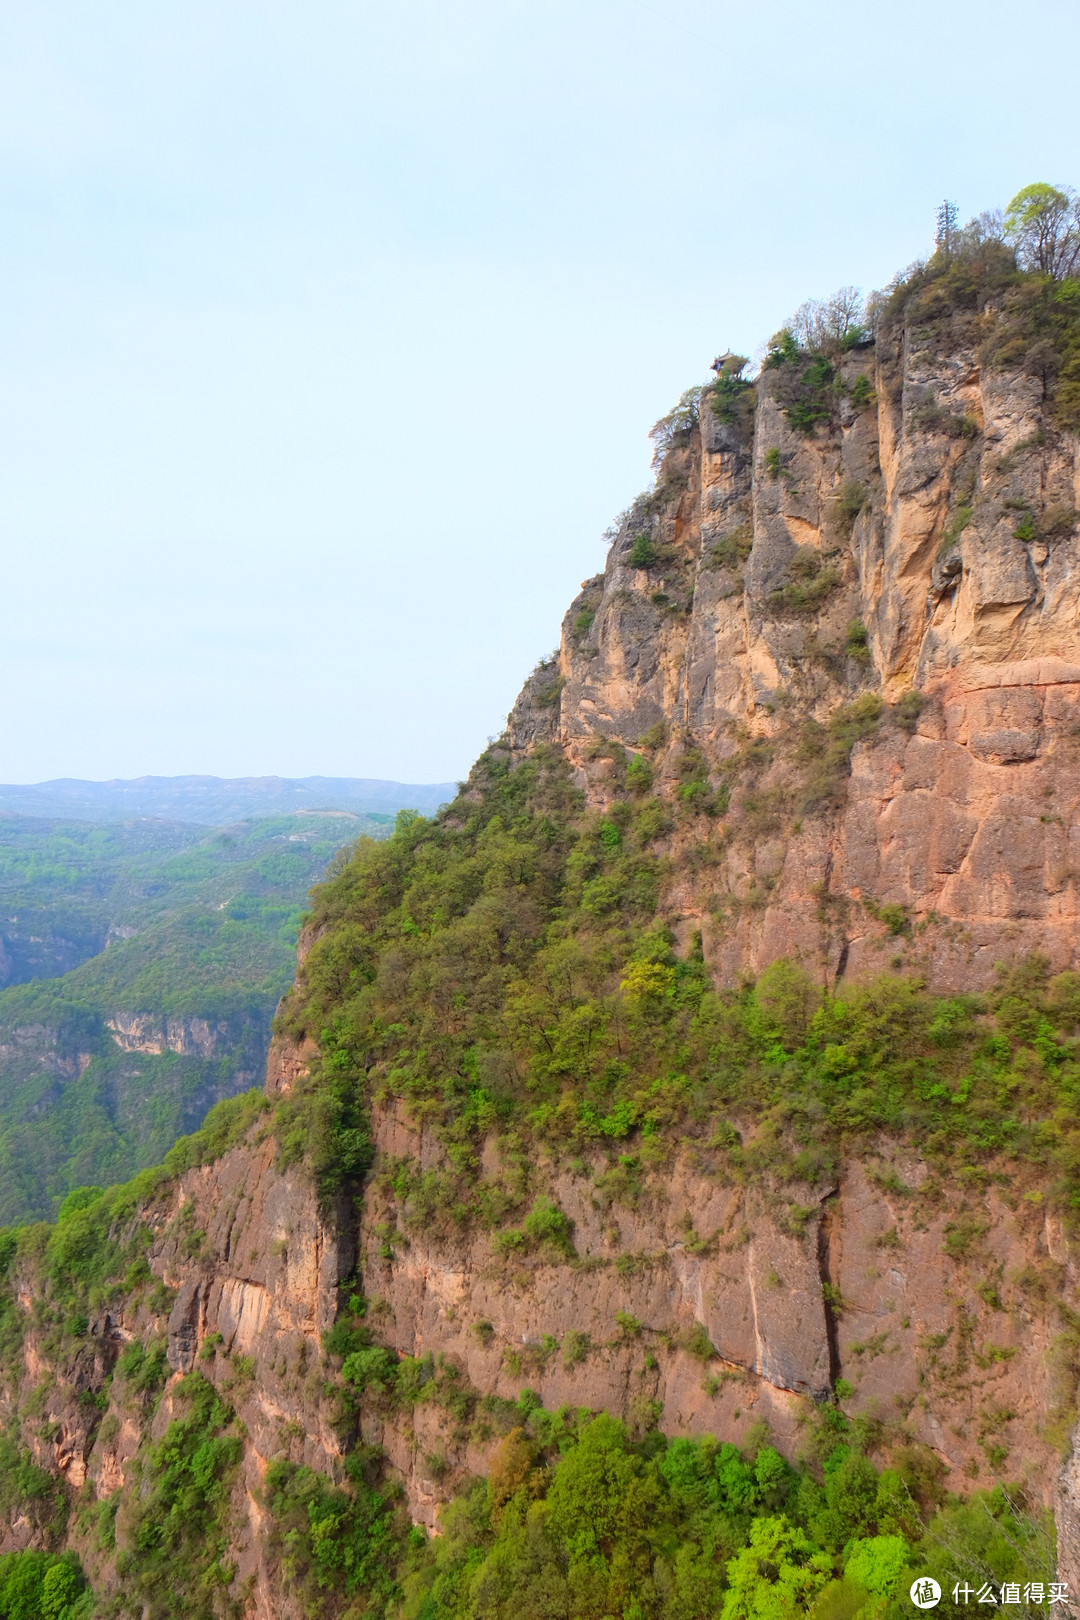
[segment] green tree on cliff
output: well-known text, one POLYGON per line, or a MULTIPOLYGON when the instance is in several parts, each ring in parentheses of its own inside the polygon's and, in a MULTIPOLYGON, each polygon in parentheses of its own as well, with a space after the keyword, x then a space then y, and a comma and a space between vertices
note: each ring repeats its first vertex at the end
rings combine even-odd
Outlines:
POLYGON ((1044 183, 1035 183, 1024 188, 1013 197, 1005 213, 1004 224, 1006 239, 1015 246, 1021 266, 1061 280, 1074 275, 1080 267, 1080 197, 1070 188, 1060 188, 1044 183))

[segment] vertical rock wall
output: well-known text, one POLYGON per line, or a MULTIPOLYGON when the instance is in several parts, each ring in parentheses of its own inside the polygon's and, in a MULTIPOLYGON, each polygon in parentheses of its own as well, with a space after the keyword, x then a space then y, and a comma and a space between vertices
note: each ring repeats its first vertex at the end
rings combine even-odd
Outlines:
POLYGON ((618 754, 644 752, 664 790, 674 793, 687 748, 704 750, 714 786, 729 784, 733 812, 723 825, 719 869, 682 886, 687 927, 703 931, 708 960, 721 982, 789 953, 816 967, 826 981, 881 969, 886 949, 945 988, 985 988, 1001 957, 1042 950, 1059 970, 1078 956, 1080 665, 1080 465, 1076 435, 1057 431, 1035 379, 980 369, 975 315, 955 317, 945 333, 894 325, 838 364, 844 392, 830 422, 803 433, 789 423, 792 382, 784 366, 763 372, 749 407, 721 421, 706 389, 697 430, 669 452, 655 494, 635 504, 620 523, 603 575, 587 582, 564 620, 560 661, 528 682, 509 721, 508 742, 519 751, 546 739, 564 748, 595 804, 619 794, 618 754), (922 702, 903 725, 884 723, 852 749, 849 784, 832 801, 807 803, 805 727, 872 693, 893 706, 914 692, 922 702), (903 906, 917 937, 892 944, 866 907, 903 906), (649 567, 634 564, 643 536, 656 555, 649 567))

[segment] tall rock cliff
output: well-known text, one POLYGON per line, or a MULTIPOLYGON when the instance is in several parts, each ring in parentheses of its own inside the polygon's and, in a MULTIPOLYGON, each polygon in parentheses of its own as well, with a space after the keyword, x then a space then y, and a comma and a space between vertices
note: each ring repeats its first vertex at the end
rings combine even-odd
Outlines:
POLYGON ((733 810, 719 867, 684 894, 686 924, 704 931, 706 958, 722 982, 790 953, 815 966, 827 982, 880 967, 881 934, 866 906, 901 905, 919 933, 896 944, 905 961, 945 988, 986 988, 1000 960, 1038 949, 1060 968, 1077 958, 1076 749, 1080 680, 1080 468, 1076 431, 1060 429, 1040 376, 992 367, 993 318, 977 306, 929 320, 916 294, 876 339, 838 358, 812 432, 791 426, 815 362, 794 358, 764 371, 752 392, 703 390, 698 424, 678 435, 660 470, 658 488, 622 518, 603 575, 586 582, 564 621, 559 659, 533 677, 511 715, 509 737, 518 752, 542 737, 563 747, 598 805, 618 792, 617 750, 644 751, 670 794, 703 757, 711 784, 730 782, 733 810), (829 740, 812 732, 858 698, 879 697, 902 712, 852 749, 850 778, 829 815, 819 759, 829 740))
POLYGON ((10 1511, 9 1546, 67 1536, 111 1602, 164 1613, 156 1550, 168 1544, 213 1608, 268 1618, 354 1603, 343 1563, 318 1553, 382 1468, 419 1524, 437 1528, 439 1509, 537 1409, 609 1409, 639 1434, 713 1435, 746 1446, 764 1432, 796 1459, 823 1417, 960 1494, 1006 1477, 1057 1513, 1061 1570, 1079 1571, 1077 1465, 1067 1457, 1080 1371, 1076 1221, 1080 679, 1079 440, 1030 289, 991 250, 979 261, 918 274, 884 305, 875 331, 821 353, 779 343, 754 384, 731 365, 666 424, 656 487, 619 520, 603 575, 587 581, 565 618, 559 653, 528 680, 501 738, 435 826, 405 821, 391 844, 363 850, 317 901, 269 1067, 270 1111, 225 1116, 157 1178, 11 1243, 7 1407, 12 1432, 72 1500, 67 1529, 49 1492, 10 1511), (198 1547, 157 1510, 188 1436, 212 1447, 221 1491, 202 1505, 198 1547))

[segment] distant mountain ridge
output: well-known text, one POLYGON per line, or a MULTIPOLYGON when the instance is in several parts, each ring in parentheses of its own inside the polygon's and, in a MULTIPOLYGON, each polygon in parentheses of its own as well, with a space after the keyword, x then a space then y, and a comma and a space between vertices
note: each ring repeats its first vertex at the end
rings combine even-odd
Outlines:
POLYGON ((27 785, 0 784, 0 812, 102 821, 121 821, 135 817, 161 817, 216 827, 256 817, 293 814, 307 810, 339 810, 354 813, 393 813, 405 807, 429 815, 456 793, 455 783, 406 784, 378 779, 329 778, 318 775, 294 780, 275 776, 222 779, 209 774, 96 781, 65 778, 27 785))

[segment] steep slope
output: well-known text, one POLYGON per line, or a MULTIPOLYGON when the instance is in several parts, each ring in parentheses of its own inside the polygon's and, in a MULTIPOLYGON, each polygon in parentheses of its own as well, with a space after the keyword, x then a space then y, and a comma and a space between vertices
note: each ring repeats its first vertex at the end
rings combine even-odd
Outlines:
POLYGON ((1075 295, 1017 270, 1000 243, 977 243, 899 283, 869 333, 811 352, 781 334, 754 385, 732 364, 661 426, 657 487, 619 522, 606 567, 569 609, 557 658, 540 667, 458 797, 434 821, 405 817, 318 890, 268 1068, 267 1097, 229 1102, 164 1167, 9 1239, 4 1345, 11 1450, 0 1477, 13 1542, 67 1539, 119 1612, 657 1615, 754 1614, 753 1580, 788 1582, 796 1612, 842 1574, 833 1612, 905 1613, 910 1576, 1053 1579, 1043 1509, 1056 1512, 1061 1578, 1078 1570, 1076 1461, 1067 1462, 1080 1382, 1077 894, 1073 863, 1079 675, 1075 295), (437 1545, 409 1535, 408 1521, 445 1530, 437 1545), (969 1514, 956 1497, 999 1484, 969 1514))

